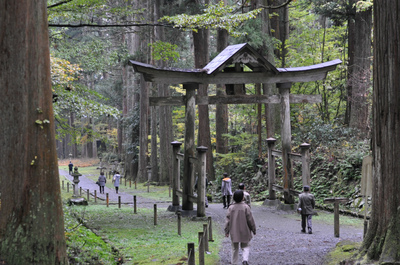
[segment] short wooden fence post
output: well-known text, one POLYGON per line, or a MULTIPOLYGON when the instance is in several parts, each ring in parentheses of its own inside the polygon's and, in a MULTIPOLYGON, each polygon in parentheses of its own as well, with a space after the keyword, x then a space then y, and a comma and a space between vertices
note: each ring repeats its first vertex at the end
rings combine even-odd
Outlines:
POLYGON ((211 242, 215 241, 213 240, 212 227, 212 218, 210 217, 208 217, 208 231, 209 239, 207 239, 211 242))
POLYGON ((67 182, 67 193, 69 193, 69 188, 70 184, 71 183, 67 182))
POLYGON ((106 204, 108 208, 109 206, 109 193, 106 193, 106 204))
POLYGON ((136 195, 133 196, 134 204, 134 214, 138 213, 137 212, 137 204, 136 206, 137 202, 136 195))
POLYGON ((64 191, 64 180, 62 180, 62 188, 64 191))
POLYGON ((204 245, 204 251, 207 252, 209 251, 208 236, 208 224, 203 224, 203 228, 204 238, 203 237, 204 245))
POLYGON ((178 211, 177 214, 178 231, 178 235, 182 236, 181 235, 181 212, 178 211))
POLYGON ((188 252, 188 265, 195 265, 195 250, 194 243, 189 243, 187 244, 188 252))
POLYGON ((205 254, 204 256, 205 251, 204 242, 204 234, 203 232, 199 232, 198 235, 198 240, 199 248, 198 246, 199 256, 199 263, 200 265, 204 265, 205 260, 205 254))
POLYGON ((94 200, 96 204, 97 201, 97 190, 94 190, 94 200))
POLYGON ((89 201, 89 198, 90 194, 89 189, 87 189, 87 201, 89 201))
POLYGON ((121 196, 118 196, 118 208, 121 208, 121 196))
POLYGON ((157 204, 154 204, 154 225, 157 225, 157 204))

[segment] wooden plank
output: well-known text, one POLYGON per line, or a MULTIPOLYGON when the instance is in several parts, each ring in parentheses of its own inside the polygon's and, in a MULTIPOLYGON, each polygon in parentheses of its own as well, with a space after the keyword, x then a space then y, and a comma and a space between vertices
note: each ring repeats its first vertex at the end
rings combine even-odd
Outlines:
MULTIPOLYGON (((226 104, 280 104, 280 96, 278 95, 266 96, 268 95, 224 95, 220 96, 196 96, 196 105, 226 104)), ((185 105, 185 96, 178 96, 174 97, 149 97, 150 106, 181 106, 185 105)), ((321 95, 312 95, 290 94, 289 99, 290 104, 311 103, 319 103, 323 101, 321 95)))
POLYGON ((349 201, 349 199, 344 197, 340 197, 336 198, 328 198, 324 199, 324 203, 333 203, 337 202, 344 203, 349 201))

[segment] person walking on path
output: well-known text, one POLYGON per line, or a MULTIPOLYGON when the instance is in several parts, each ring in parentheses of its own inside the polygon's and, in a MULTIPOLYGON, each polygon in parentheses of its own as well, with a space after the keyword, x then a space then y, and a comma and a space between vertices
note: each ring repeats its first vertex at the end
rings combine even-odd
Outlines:
POLYGON ((302 219, 301 226, 302 224, 302 228, 301 232, 306 234, 306 224, 307 222, 308 233, 312 235, 312 215, 314 211, 315 204, 315 200, 314 195, 310 193, 310 187, 306 185, 306 186, 302 187, 304 192, 299 195, 299 197, 298 210, 301 215, 302 219))
POLYGON ((72 175, 73 171, 73 164, 71 160, 69 164, 68 163, 69 171, 69 175, 72 175))
POLYGON ((104 174, 104 172, 100 172, 100 175, 98 179, 98 183, 100 191, 100 194, 104 194, 104 187, 106 183, 106 178, 104 174))
POLYGON ((119 184, 121 176, 117 170, 116 173, 113 177, 114 186, 117 194, 118 194, 119 184))
POLYGON ((250 250, 250 241, 252 238, 252 233, 256 236, 256 227, 250 207, 243 201, 244 195, 243 190, 236 190, 233 196, 234 203, 229 206, 226 218, 224 230, 225 232, 225 236, 231 238, 231 264, 237 264, 239 259, 239 244, 242 251, 242 265, 248 265, 249 256, 250 250))
POLYGON ((238 190, 242 190, 244 194, 244 199, 243 199, 248 206, 251 207, 251 199, 250 195, 246 190, 245 192, 245 187, 244 183, 240 183, 238 188, 240 189, 238 190))
POLYGON ((223 202, 223 208, 228 208, 230 204, 230 200, 232 195, 232 189, 231 191, 232 182, 227 173, 223 173, 223 177, 222 181, 221 190, 223 202))

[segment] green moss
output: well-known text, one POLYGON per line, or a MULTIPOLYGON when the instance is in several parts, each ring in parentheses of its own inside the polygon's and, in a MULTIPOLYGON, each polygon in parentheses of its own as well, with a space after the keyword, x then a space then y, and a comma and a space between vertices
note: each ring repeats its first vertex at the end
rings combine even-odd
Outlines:
POLYGON ((333 265, 340 264, 342 261, 350 259, 355 256, 358 252, 359 248, 361 247, 361 243, 357 243, 345 240, 338 243, 336 245, 335 249, 334 249, 327 255, 327 259, 325 263, 325 265, 333 265))

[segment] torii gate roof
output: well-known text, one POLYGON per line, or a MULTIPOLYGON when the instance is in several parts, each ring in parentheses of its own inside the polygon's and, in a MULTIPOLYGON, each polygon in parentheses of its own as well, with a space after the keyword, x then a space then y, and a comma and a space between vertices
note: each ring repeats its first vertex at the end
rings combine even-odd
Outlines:
POLYGON ((258 83, 281 83, 304 82, 314 81, 324 79, 329 71, 334 70, 338 64, 343 63, 339 59, 309 66, 302 67, 282 68, 276 68, 253 48, 246 42, 241 44, 231 45, 226 48, 202 69, 158 68, 152 65, 130 60, 130 63, 133 67, 135 72, 142 73, 144 77, 145 81, 158 83, 173 84, 186 84, 190 83, 203 84, 235 84, 258 83), (237 72, 227 71, 227 68, 238 63, 249 67, 253 71, 243 72, 237 72))

